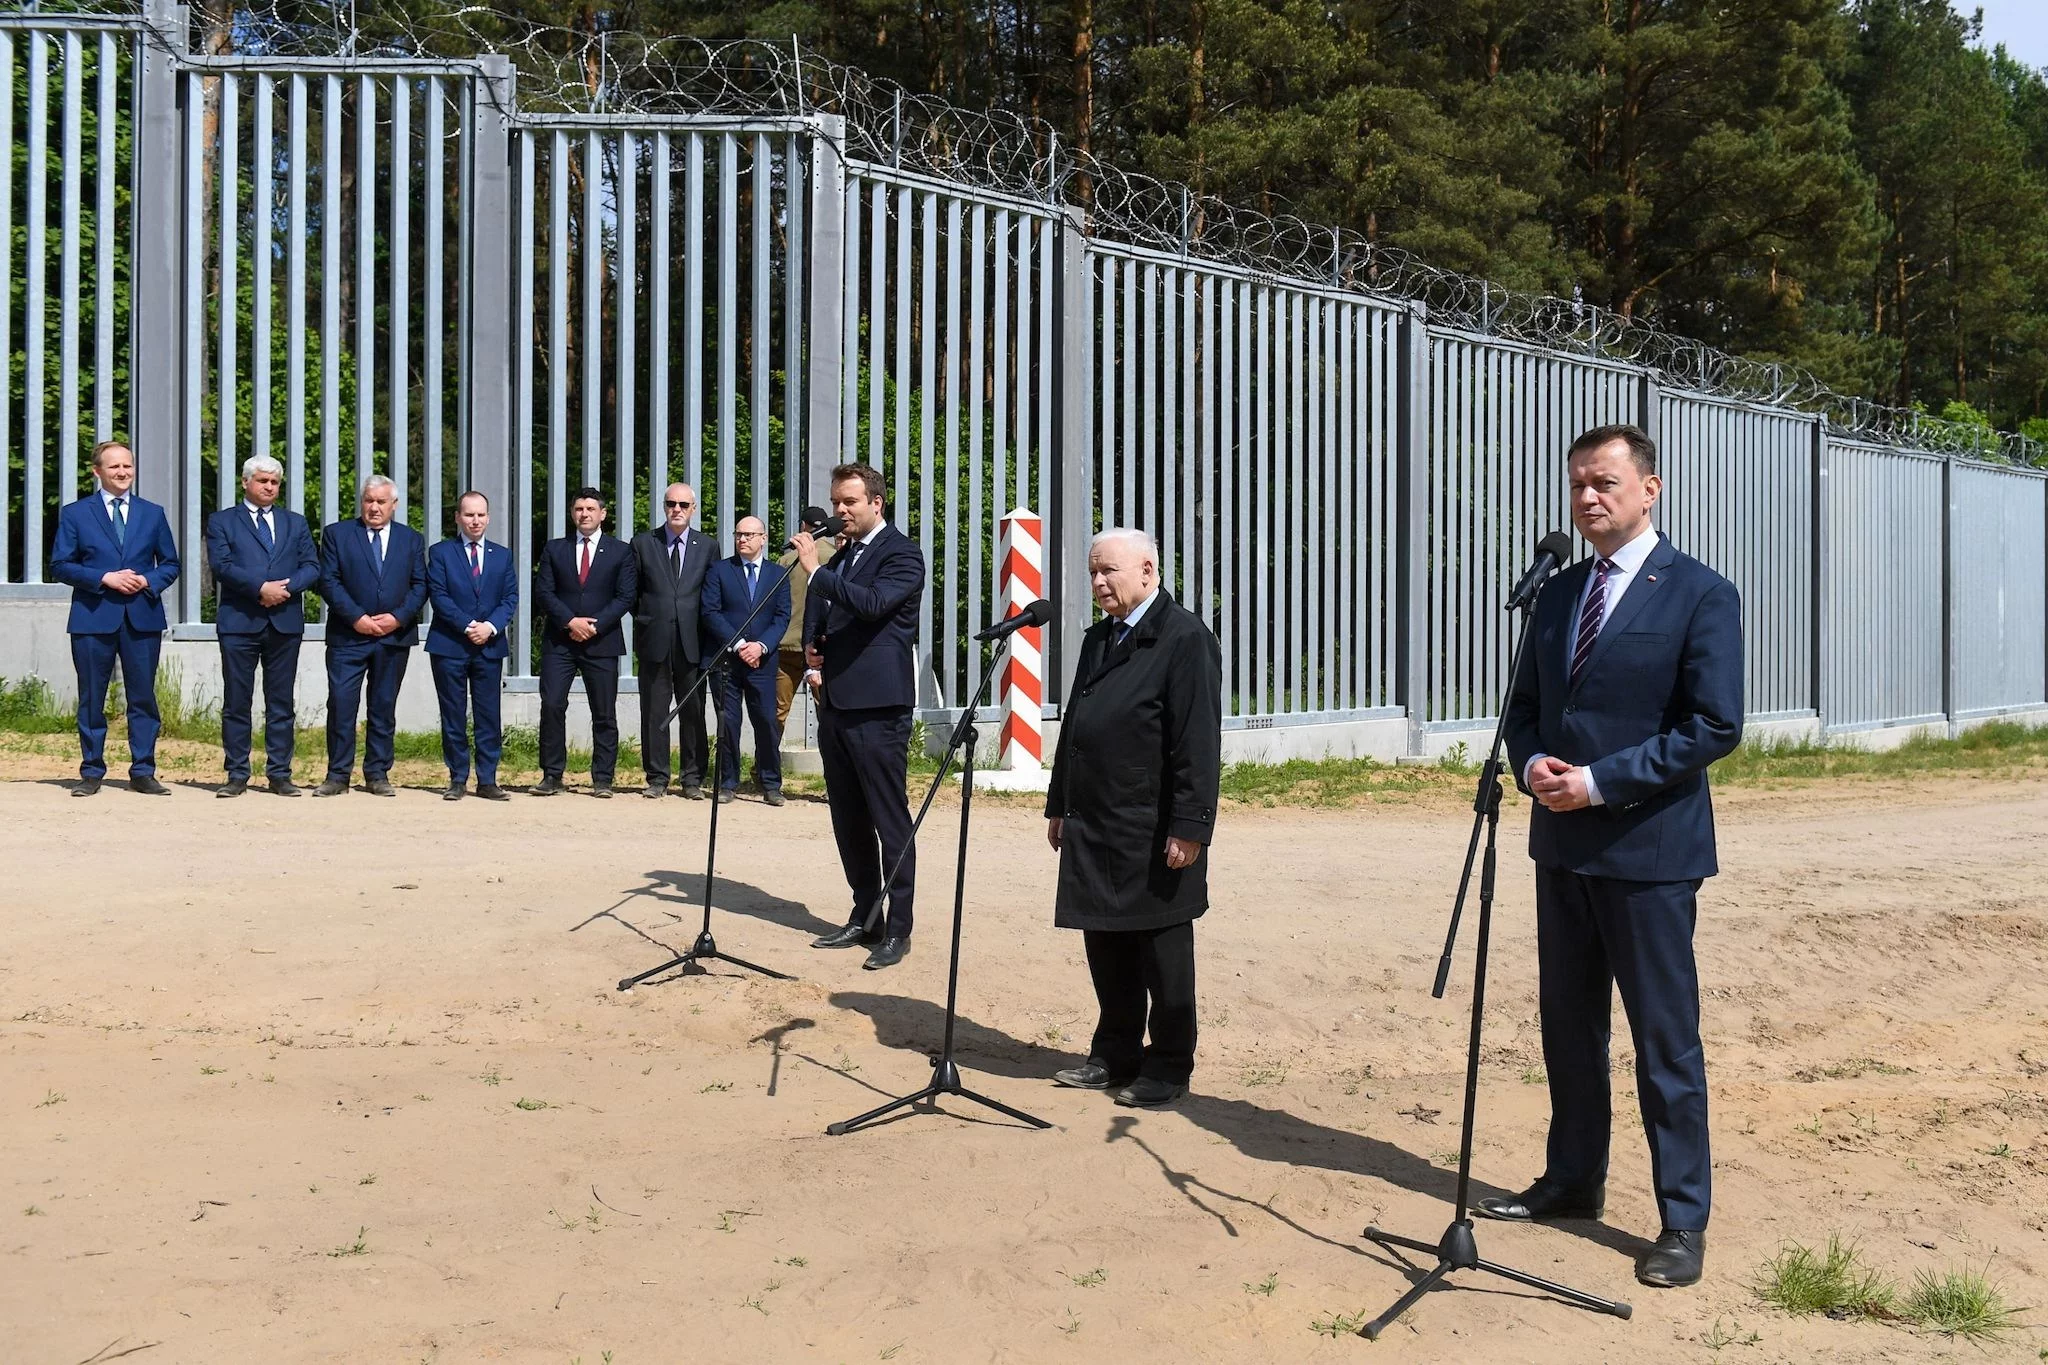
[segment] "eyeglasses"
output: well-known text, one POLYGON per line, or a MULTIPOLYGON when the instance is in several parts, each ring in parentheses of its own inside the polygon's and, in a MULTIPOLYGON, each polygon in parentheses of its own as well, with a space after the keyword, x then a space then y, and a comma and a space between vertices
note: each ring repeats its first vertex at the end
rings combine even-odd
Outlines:
POLYGON ((737 539, 761 538, 767 534, 763 531, 747 532, 743 531, 739 531, 734 533, 737 539))
POLYGON ((665 500, 665 507, 672 509, 688 509, 694 506, 693 502, 688 501, 670 500, 665 500))

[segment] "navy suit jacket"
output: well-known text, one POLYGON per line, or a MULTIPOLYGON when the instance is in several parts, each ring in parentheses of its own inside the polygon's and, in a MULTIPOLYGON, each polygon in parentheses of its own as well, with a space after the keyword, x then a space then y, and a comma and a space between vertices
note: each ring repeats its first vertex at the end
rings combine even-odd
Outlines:
POLYGON ((765 558, 759 567, 755 601, 749 601, 741 559, 737 555, 714 562, 708 569, 700 591, 699 615, 703 625, 704 658, 709 656, 743 633, 746 639, 764 643, 767 650, 760 667, 775 667, 775 653, 789 624, 792 610, 788 568, 765 558), (769 599, 749 625, 747 620, 764 594, 769 599))
POLYGON ((1744 667, 1739 595, 1732 584, 1661 537, 1615 607, 1598 637, 1576 688, 1568 681, 1579 600, 1594 561, 1587 559, 1554 576, 1538 596, 1532 637, 1520 663, 1506 713, 1506 737, 1514 778, 1524 791, 1523 772, 1532 758, 1542 752, 1588 768, 1605 804, 1559 814, 1537 804, 1531 815, 1530 854, 1541 865, 1596 876, 1655 883, 1713 876, 1718 868, 1707 767, 1736 748, 1742 733, 1744 667))
POLYGON ((49 564, 51 575, 74 591, 66 630, 75 635, 115 635, 124 624, 140 632, 163 631, 168 626, 160 595, 179 577, 180 566, 176 547, 163 508, 128 493, 125 539, 117 542, 110 517, 98 489, 61 507, 49 564), (101 582, 104 574, 124 568, 142 574, 149 585, 140 593, 124 594, 105 589, 101 582))
POLYGON ((507 632, 518 601, 517 579, 511 551, 495 542, 484 541, 482 575, 472 574, 463 538, 444 539, 430 547, 427 558, 427 590, 434 609, 425 645, 429 655, 502 659, 508 656, 507 632), (482 646, 471 643, 464 632, 472 621, 487 621, 496 631, 482 646))
POLYGON ((926 565, 918 545, 894 527, 885 523, 849 571, 842 569, 854 552, 850 544, 811 576, 807 594, 804 639, 821 649, 824 705, 844 709, 910 707, 915 704, 915 646, 919 597, 925 583, 926 565))
POLYGON ((240 501, 215 513, 208 519, 205 535, 207 556, 217 587, 216 629, 218 634, 260 634, 268 626, 287 634, 303 635, 305 622, 302 594, 319 582, 320 567, 308 524, 302 515, 274 504, 271 513, 274 546, 266 550, 257 534, 253 517, 240 501), (291 597, 274 607, 263 607, 258 596, 264 582, 285 581, 291 597))
POLYGON ((368 528, 357 518, 329 525, 322 531, 320 593, 331 609, 326 627, 328 648, 351 644, 409 648, 419 643, 418 619, 427 596, 423 536, 396 521, 390 523, 385 560, 381 575, 370 545, 368 528), (401 629, 380 638, 357 633, 355 623, 360 617, 389 613, 399 620, 401 629))
POLYGON ((620 622, 632 610, 638 586, 638 574, 633 547, 615 537, 600 533, 586 583, 578 583, 578 537, 573 534, 546 542, 538 562, 534 586, 536 602, 546 616, 547 642, 587 658, 617 657, 626 653, 620 622), (571 640, 567 628, 570 620, 587 616, 596 623, 597 633, 581 645, 571 640))

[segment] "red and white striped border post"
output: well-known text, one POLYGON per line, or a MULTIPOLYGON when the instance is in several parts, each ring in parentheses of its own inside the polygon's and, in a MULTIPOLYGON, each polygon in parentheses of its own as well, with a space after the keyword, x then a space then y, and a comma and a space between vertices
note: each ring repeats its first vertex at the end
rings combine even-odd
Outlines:
MULTIPOLYGON (((1003 707, 998 769, 1014 771, 1037 771, 1043 765, 1042 710, 1044 695, 1043 628, 1034 626, 1015 631, 1009 638, 1009 656, 1002 670, 1000 699, 1003 707)), ((998 584, 1004 618, 1015 614, 1043 596, 1042 519, 1028 509, 1016 508, 1000 520, 998 584)))

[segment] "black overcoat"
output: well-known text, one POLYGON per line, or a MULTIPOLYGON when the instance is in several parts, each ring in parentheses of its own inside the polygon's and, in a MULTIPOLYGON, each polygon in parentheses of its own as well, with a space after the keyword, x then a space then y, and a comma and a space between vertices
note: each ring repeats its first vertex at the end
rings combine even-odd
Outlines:
POLYGON ((1221 703, 1220 645, 1208 628, 1161 589, 1122 644, 1112 644, 1120 623, 1107 617, 1084 633, 1071 697, 1063 710, 1045 814, 1064 821, 1055 917, 1057 927, 1091 930, 1149 930, 1198 918, 1207 909, 1207 847, 1212 838, 1220 775, 1221 703), (1163 847, 1169 834, 1203 845, 1193 864, 1178 870, 1168 868, 1163 847))

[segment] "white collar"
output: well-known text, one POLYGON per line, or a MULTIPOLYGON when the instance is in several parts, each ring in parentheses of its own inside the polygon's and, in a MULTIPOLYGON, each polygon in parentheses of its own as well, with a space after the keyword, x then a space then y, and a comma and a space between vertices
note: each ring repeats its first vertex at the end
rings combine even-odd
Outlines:
POLYGON ((1640 570, 1656 547, 1659 537, 1654 525, 1646 525, 1643 531, 1629 542, 1619 548, 1611 555, 1605 557, 1611 560, 1619 572, 1632 576, 1640 570))
POLYGON ((472 540, 466 536, 459 536, 458 538, 465 547, 465 554, 468 547, 476 547, 481 553, 486 543, 485 539, 480 538, 472 540))
POLYGON ((870 532, 860 538, 855 543, 862 545, 871 545, 883 528, 887 525, 886 521, 880 521, 870 532))
POLYGON ((260 507, 250 502, 245 498, 243 504, 244 508, 253 516, 261 516, 269 514, 275 510, 274 505, 270 507, 260 507))
POLYGON ((103 502, 103 506, 110 509, 115 499, 118 498, 128 502, 133 502, 135 497, 132 487, 128 492, 117 494, 101 486, 98 490, 103 502))
POLYGON ((1123 618, 1121 624, 1124 629, 1134 628, 1159 595, 1160 587, 1156 585, 1152 592, 1123 618))
POLYGON ((753 567, 758 570, 765 565, 765 552, 762 556, 751 559, 745 556, 735 556, 743 567, 753 567))

